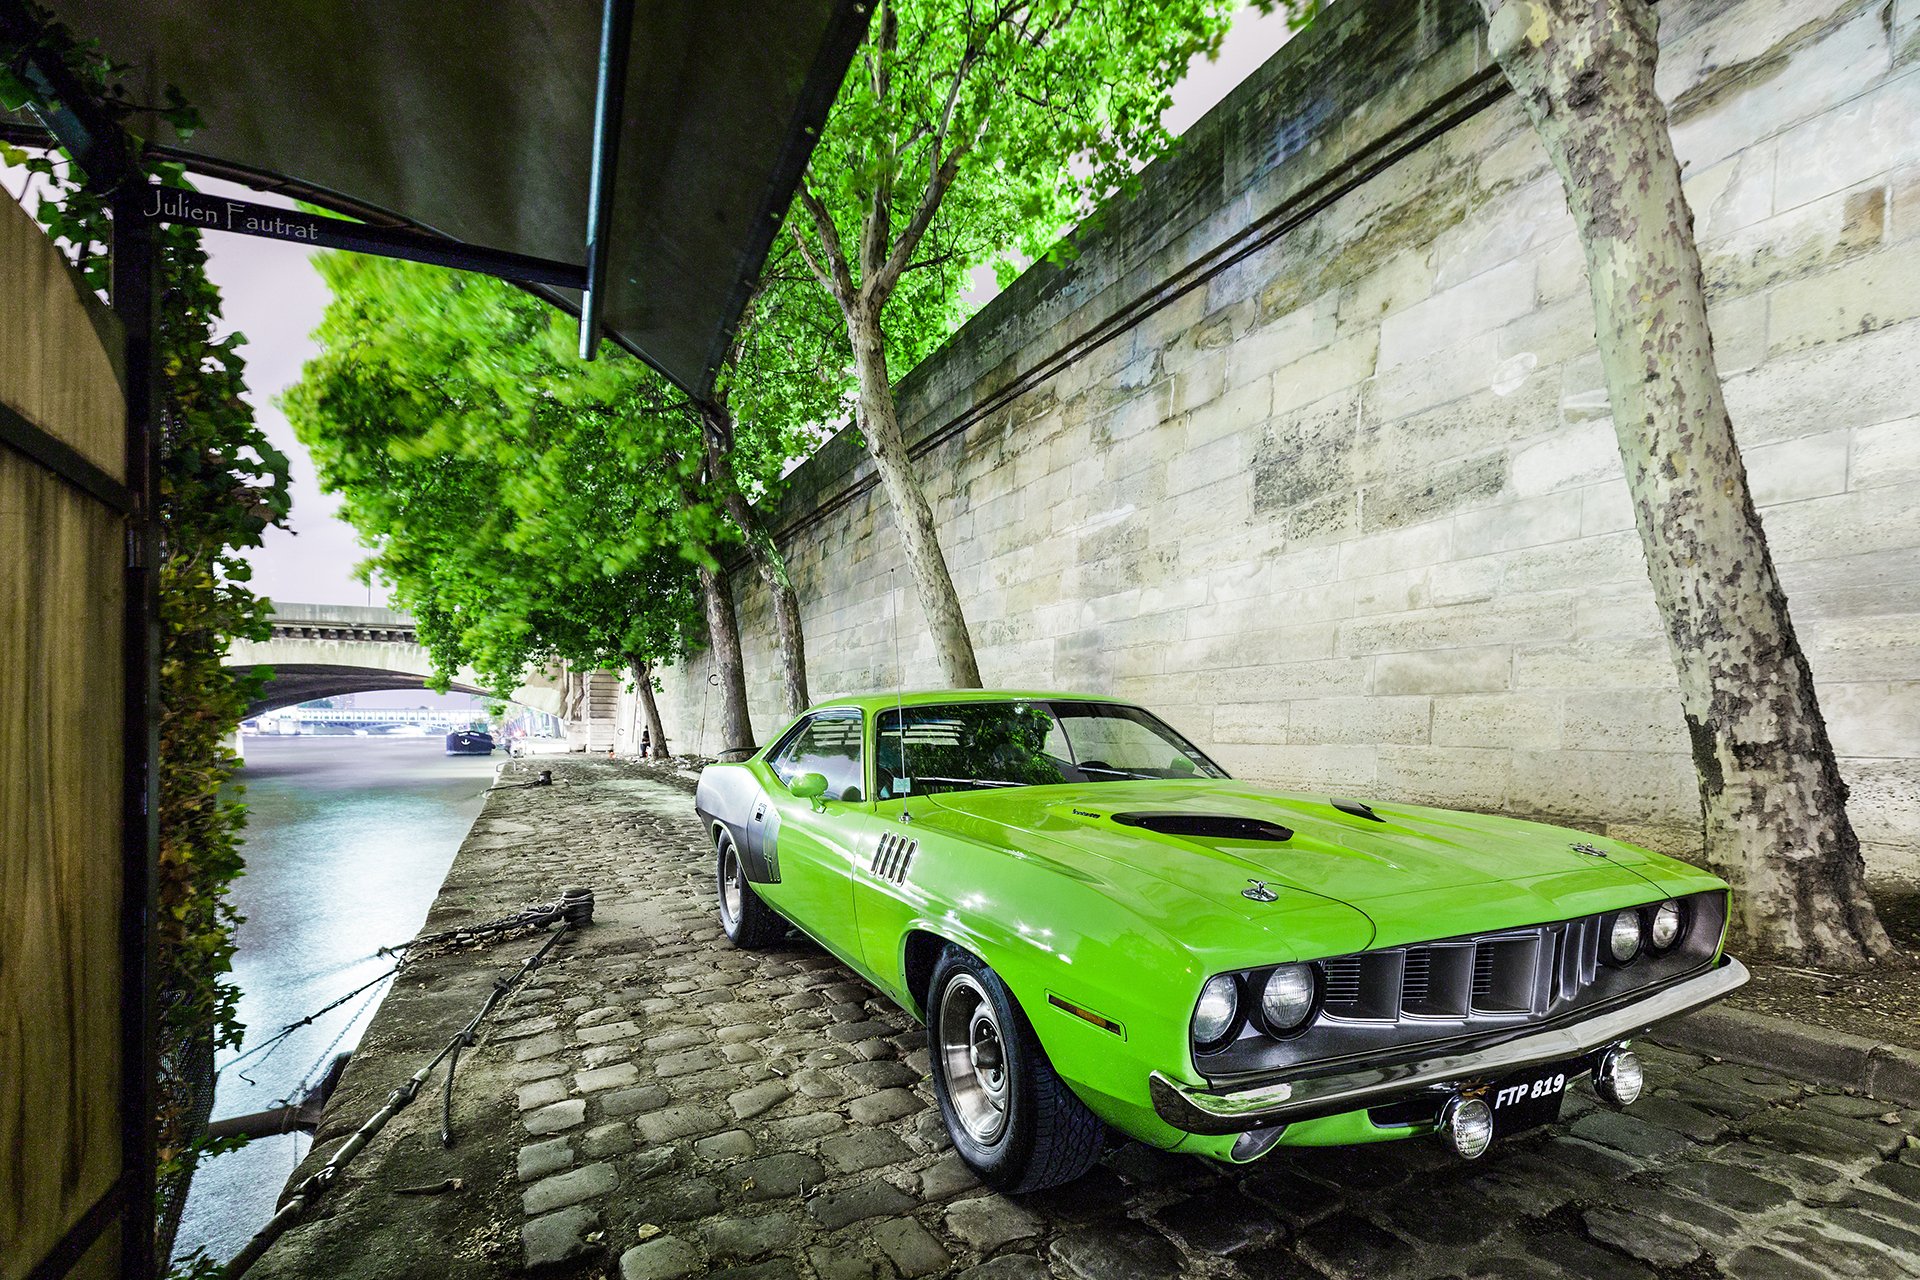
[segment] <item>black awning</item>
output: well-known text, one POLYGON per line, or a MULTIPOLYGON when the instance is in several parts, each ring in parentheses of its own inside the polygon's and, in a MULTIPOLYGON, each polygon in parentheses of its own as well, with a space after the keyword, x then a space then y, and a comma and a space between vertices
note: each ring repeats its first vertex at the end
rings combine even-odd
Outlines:
MULTIPOLYGON (((55 17, 132 69, 130 89, 176 85, 203 115, 206 126, 189 139, 164 139, 193 169, 296 195, 366 219, 426 229, 473 245, 576 264, 585 259, 602 6, 589 0, 50 0, 55 17)), ((603 318, 607 334, 696 395, 706 392, 867 20, 864 0, 635 0, 611 214, 603 318)))

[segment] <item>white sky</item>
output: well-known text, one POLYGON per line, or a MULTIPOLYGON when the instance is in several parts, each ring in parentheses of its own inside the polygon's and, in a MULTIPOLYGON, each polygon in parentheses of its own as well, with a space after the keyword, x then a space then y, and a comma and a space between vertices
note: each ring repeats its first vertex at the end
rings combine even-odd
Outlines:
MULTIPOLYGON (((255 589, 280 601, 328 604, 385 604, 385 593, 378 584, 370 588, 353 579, 353 568, 365 555, 352 528, 337 516, 337 498, 321 492, 312 462, 273 402, 282 390, 298 380, 303 364, 317 351, 309 335, 318 325, 329 294, 309 261, 312 252, 287 243, 214 233, 206 235, 210 276, 224 295, 224 326, 245 335, 247 397, 270 441, 289 456, 292 466, 292 511, 289 530, 268 530, 264 547, 252 554, 255 589)), ((1184 131, 1275 52, 1288 35, 1284 18, 1247 8, 1238 15, 1217 60, 1195 67, 1176 89, 1166 123, 1176 134, 1184 131)), ((271 205, 291 205, 289 201, 203 178, 195 184, 213 194, 229 194, 271 205)))

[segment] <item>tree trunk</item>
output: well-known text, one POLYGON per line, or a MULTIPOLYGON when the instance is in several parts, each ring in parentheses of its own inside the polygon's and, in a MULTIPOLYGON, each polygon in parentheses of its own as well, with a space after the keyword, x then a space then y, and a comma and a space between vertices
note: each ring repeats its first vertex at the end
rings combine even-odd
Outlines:
POLYGON ((1628 484, 1657 602, 1672 650, 1699 780, 1707 861, 1732 884, 1734 931, 1752 951, 1838 968, 1859 967, 1894 954, 1866 893, 1863 860, 1845 809, 1846 793, 1748 485, 1713 355, 1699 258, 1663 103, 1656 93, 1657 21, 1645 0, 1479 0, 1489 20, 1489 42, 1560 174, 1586 256, 1601 356, 1628 484))
POLYGON ((782 553, 744 493, 740 491, 729 451, 732 434, 732 423, 719 424, 709 421, 705 439, 709 473, 722 496, 727 512, 741 532, 747 548, 770 594, 783 670, 783 694, 788 712, 796 716, 810 707, 804 634, 798 599, 782 553))
POLYGON ((745 760, 755 749, 747 698, 741 646, 735 610, 725 580, 718 571, 701 565, 697 570, 705 606, 711 649, 718 670, 722 701, 722 747, 717 754, 720 761, 745 760))
POLYGON ((859 425, 891 507, 946 682, 955 688, 979 688, 982 682, 968 629, 936 532, 932 511, 915 474, 898 420, 884 352, 884 340, 877 316, 851 319, 849 326, 859 378, 859 425))
POLYGON ((649 751, 645 754, 652 759, 663 759, 667 758, 666 740, 653 685, 651 664, 638 658, 629 657, 630 671, 635 683, 649 738, 649 751))

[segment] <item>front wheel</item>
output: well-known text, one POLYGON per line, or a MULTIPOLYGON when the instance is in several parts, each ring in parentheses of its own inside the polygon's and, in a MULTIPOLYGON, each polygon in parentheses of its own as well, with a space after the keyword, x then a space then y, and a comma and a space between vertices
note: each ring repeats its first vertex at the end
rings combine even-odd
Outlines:
POLYGON ((1037 1191, 1078 1179, 1096 1162, 1104 1143, 1105 1126, 1058 1077, 1030 1025, 1003 981, 979 958, 950 946, 938 962, 930 985, 928 1031, 932 1080, 946 1129, 962 1159, 988 1185, 1009 1194, 1037 1191))
POLYGON ((758 895, 747 878, 732 837, 724 830, 717 839, 717 884, 721 924, 732 945, 745 949, 758 949, 777 943, 786 933, 786 924, 758 895))

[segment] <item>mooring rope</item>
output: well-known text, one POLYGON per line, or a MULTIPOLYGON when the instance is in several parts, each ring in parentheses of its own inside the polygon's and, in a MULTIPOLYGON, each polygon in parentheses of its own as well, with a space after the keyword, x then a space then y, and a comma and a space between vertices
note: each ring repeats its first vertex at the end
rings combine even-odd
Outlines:
MULTIPOLYGON (((389 1094, 385 1104, 355 1131, 326 1164, 299 1184, 276 1214, 228 1264, 224 1275, 233 1280, 245 1274, 283 1234, 304 1216, 336 1182, 342 1172, 394 1116, 412 1102, 442 1061, 457 1058, 460 1048, 471 1043, 480 1024, 521 980, 538 968, 552 948, 574 928, 591 922, 594 903, 591 888, 570 888, 564 891, 548 921, 560 925, 512 974, 496 979, 484 1005, 432 1058, 389 1094)), ((442 1138, 445 1145, 452 1145, 450 1113, 454 1066, 450 1066, 443 1104, 442 1138)), ((457 936, 461 931, 452 931, 444 936, 457 936)))

